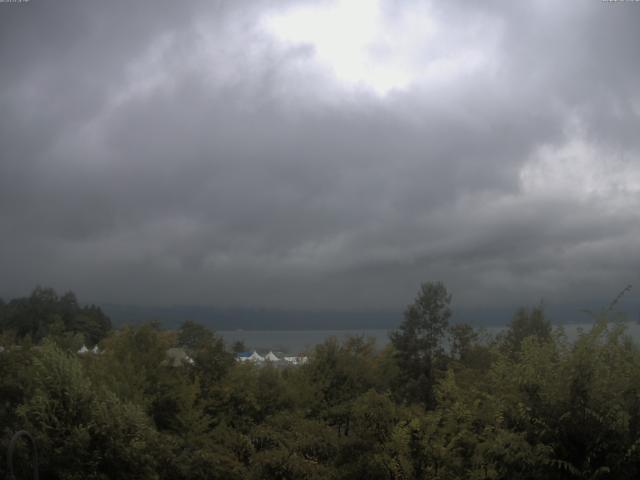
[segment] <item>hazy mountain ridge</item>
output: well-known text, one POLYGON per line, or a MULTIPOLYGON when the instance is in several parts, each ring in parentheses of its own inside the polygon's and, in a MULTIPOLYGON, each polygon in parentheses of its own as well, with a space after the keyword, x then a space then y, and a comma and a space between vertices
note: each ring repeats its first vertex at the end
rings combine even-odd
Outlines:
MULTIPOLYGON (((215 330, 329 330, 352 329, 393 329, 401 322, 403 311, 381 310, 368 311, 312 310, 296 310, 249 308, 225 308, 205 306, 181 305, 159 307, 110 304, 100 304, 115 325, 138 324, 147 321, 158 321, 167 328, 176 328, 185 320, 197 321, 215 330)), ((467 323, 479 327, 504 326, 509 322, 518 306, 508 307, 476 309, 454 309, 452 320, 455 323, 467 323)), ((547 315, 554 324, 589 323, 592 319, 585 311, 590 310, 595 312, 604 308, 605 303, 593 302, 589 305, 558 305, 546 307, 547 315)), ((640 306, 632 302, 625 302, 619 309, 630 320, 637 320, 640 306)))

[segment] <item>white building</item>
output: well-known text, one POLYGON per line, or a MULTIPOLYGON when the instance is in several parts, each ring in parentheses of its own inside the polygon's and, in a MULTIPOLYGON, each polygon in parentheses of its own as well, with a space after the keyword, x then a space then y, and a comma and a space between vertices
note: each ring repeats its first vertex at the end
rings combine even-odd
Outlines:
POLYGON ((179 367, 185 366, 187 364, 193 365, 195 363, 193 359, 189 356, 183 348, 176 347, 170 348, 165 352, 166 357, 161 363, 162 366, 179 367))
POLYGON ((97 344, 91 349, 87 348, 86 345, 83 344, 81 348, 76 352, 79 354, 85 354, 87 353, 98 354, 101 352, 100 351, 97 344))
POLYGON ((303 355, 299 355, 297 356, 285 356, 284 359, 285 361, 290 363, 294 365, 300 365, 304 364, 308 361, 308 357, 303 355))

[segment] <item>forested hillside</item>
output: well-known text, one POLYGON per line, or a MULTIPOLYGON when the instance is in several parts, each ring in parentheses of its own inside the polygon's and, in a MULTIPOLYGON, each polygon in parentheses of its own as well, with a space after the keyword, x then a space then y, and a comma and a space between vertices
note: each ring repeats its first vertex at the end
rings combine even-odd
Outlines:
MULTIPOLYGON (((24 429, 32 433, 39 447, 41 479, 594 479, 629 479, 640 475, 640 349, 625 335, 624 324, 616 317, 615 304, 595 315, 593 328, 571 343, 545 319, 543 308, 518 310, 508 328, 498 338, 484 338, 468 325, 450 325, 452 298, 442 283, 424 283, 384 351, 365 338, 329 339, 309 352, 310 362, 298 367, 280 368, 236 362, 229 346, 207 328, 187 321, 179 330, 162 330, 156 323, 110 330, 108 319, 95 308, 79 308, 72 293, 59 297, 52 291, 38 288, 31 297, 2 304, 0 370, 0 478, 7 474, 4 453, 13 432, 24 429), (167 349, 183 347, 194 361, 175 368, 166 362, 167 349), (99 344, 100 354, 77 354, 78 343, 99 344)), ((28 478, 29 447, 19 445, 17 463, 24 478, 28 478)))

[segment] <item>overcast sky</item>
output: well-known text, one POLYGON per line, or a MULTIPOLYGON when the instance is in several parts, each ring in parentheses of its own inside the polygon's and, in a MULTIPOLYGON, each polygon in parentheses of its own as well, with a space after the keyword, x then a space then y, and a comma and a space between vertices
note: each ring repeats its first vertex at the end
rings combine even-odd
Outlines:
POLYGON ((574 302, 610 299, 627 284, 634 284, 633 299, 640 293, 640 3, 592 0, 488 1, 476 2, 363 0, 287 1, 34 1, 0 4, 0 297, 24 296, 37 284, 75 291, 82 301, 159 305, 180 304, 290 308, 397 309, 411 302, 422 280, 443 280, 454 296, 454 305, 467 307, 574 302))

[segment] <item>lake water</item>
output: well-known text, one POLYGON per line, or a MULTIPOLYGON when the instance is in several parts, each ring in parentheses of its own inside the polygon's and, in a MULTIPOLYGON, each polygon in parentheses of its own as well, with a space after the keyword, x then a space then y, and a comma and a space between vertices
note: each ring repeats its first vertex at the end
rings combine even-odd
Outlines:
MULTIPOLYGON (((218 331, 228 345, 241 339, 249 349, 266 349, 290 353, 305 352, 315 345, 323 342, 330 337, 336 337, 339 341, 351 336, 362 335, 375 338, 377 346, 381 348, 389 341, 389 330, 381 329, 366 329, 362 330, 286 330, 282 331, 274 330, 261 331, 251 330, 218 331)), ((593 324, 570 324, 562 326, 569 340, 575 340, 578 336, 580 330, 587 331, 591 328, 593 324)), ((640 325, 634 322, 627 324, 627 332, 635 341, 640 341, 640 325)), ((494 336, 500 332, 505 327, 490 327, 479 330, 489 337, 494 336)))
POLYGON ((388 330, 371 330, 288 330, 284 331, 272 330, 265 331, 241 330, 216 332, 222 336, 228 345, 241 339, 249 349, 269 349, 289 353, 298 353, 307 351, 315 345, 324 342, 327 338, 334 337, 341 340, 350 336, 362 335, 375 338, 377 346, 384 346, 388 341, 388 330))

